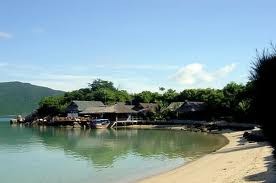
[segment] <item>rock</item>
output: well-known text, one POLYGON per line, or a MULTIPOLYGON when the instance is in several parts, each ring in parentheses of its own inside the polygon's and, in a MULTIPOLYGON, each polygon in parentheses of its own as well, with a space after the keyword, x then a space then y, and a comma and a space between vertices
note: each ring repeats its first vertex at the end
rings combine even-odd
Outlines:
POLYGON ((209 131, 206 127, 202 127, 201 130, 201 132, 208 132, 209 131))
POLYGON ((72 129, 74 127, 70 125, 66 125, 65 128, 70 129, 72 129))
POLYGON ((30 124, 33 126, 38 126, 38 121, 34 121, 30 124))
POLYGON ((251 134, 248 132, 244 132, 243 137, 246 138, 251 134))
POLYGON ((73 128, 81 128, 81 126, 78 122, 74 122, 73 124, 73 128))
POLYGON ((16 118, 18 123, 23 123, 24 120, 23 119, 21 115, 18 115, 16 118))
POLYGON ((258 142, 262 142, 267 140, 267 139, 264 135, 261 130, 257 130, 259 131, 252 131, 251 133, 247 132, 246 131, 243 135, 243 137, 249 141, 258 142))
POLYGON ((10 124, 17 124, 17 119, 11 119, 10 122, 10 124))

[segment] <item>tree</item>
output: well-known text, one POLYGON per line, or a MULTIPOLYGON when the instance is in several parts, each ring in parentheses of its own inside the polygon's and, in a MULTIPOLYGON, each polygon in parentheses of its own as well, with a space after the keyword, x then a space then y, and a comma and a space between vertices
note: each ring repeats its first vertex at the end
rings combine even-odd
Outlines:
POLYGON ((224 104, 228 113, 233 115, 235 118, 235 114, 240 113, 241 108, 240 108, 239 104, 241 103, 245 103, 245 102, 241 96, 245 89, 245 86, 242 84, 238 84, 234 82, 232 82, 228 84, 223 88, 224 100, 224 104))
POLYGON ((99 88, 101 89, 97 89, 94 93, 94 100, 101 101, 105 103, 103 104, 111 104, 116 102, 116 91, 115 93, 112 89, 106 88, 99 88))
POLYGON ((131 96, 129 95, 127 91, 123 90, 120 90, 116 92, 116 101, 119 102, 126 102, 131 100, 131 96))
POLYGON ((200 101, 208 104, 208 114, 214 119, 224 116, 228 116, 232 117, 236 120, 243 121, 253 119, 255 109, 253 104, 254 92, 254 87, 253 82, 248 83, 246 86, 232 82, 225 86, 222 90, 209 88, 205 89, 187 89, 179 93, 172 89, 164 90, 166 88, 160 87, 161 94, 157 92, 145 91, 132 95, 131 95, 126 91, 115 88, 112 82, 99 79, 92 81, 88 88, 84 88, 74 91, 65 93, 64 96, 58 97, 48 97, 41 100, 38 111, 43 115, 52 115, 62 113, 65 111, 65 107, 73 100, 85 100, 89 101, 94 100, 101 101, 107 104, 113 104, 117 102, 126 102, 129 104, 135 105, 141 102, 146 103, 158 103, 160 107, 157 114, 151 117, 156 119, 167 118, 173 115, 164 113, 164 110, 172 102, 183 102, 187 100, 192 101, 200 101))
POLYGON ((113 82, 103 80, 99 79, 94 80, 92 83, 89 83, 89 87, 90 86, 92 91, 96 91, 100 89, 104 89, 115 90, 117 89, 115 88, 113 82))
POLYGON ((46 97, 41 100, 39 104, 39 107, 37 111, 39 116, 43 116, 42 117, 49 115, 52 116, 65 112, 65 105, 63 105, 63 96, 53 96, 51 97, 46 97))
POLYGON ((165 88, 163 87, 159 87, 159 89, 161 92, 165 91, 165 88))
POLYGON ((276 146, 275 126, 275 117, 274 112, 275 114, 276 94, 275 96, 276 90, 275 84, 276 82, 276 49, 273 45, 271 50, 264 50, 260 55, 257 51, 257 56, 251 71, 251 75, 250 79, 252 83, 252 89, 254 92, 254 96, 252 104, 253 104, 256 111, 256 115, 257 119, 261 126, 266 136, 269 138, 272 145, 276 146))
POLYGON ((134 99, 135 103, 144 102, 142 103, 147 103, 156 102, 160 97, 161 96, 157 93, 155 93, 148 91, 144 91, 140 93, 139 93, 135 95, 134 94, 134 99))
POLYGON ((177 90, 169 89, 163 94, 162 98, 163 100, 163 102, 167 103, 168 106, 171 102, 176 101, 177 98, 179 94, 175 91, 177 90))

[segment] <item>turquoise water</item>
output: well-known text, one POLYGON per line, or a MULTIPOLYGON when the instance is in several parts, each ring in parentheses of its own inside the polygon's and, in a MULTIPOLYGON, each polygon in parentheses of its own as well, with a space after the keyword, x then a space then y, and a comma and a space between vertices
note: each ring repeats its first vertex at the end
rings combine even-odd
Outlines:
POLYGON ((139 179, 166 171, 178 167, 195 158, 210 152, 220 147, 225 143, 225 139, 221 136, 179 131, 155 130, 72 130, 57 128, 30 128, 17 126, 12 127, 2 119, 0 123, 0 182, 7 183, 90 183, 95 182, 99 183, 116 182, 133 182, 139 179))

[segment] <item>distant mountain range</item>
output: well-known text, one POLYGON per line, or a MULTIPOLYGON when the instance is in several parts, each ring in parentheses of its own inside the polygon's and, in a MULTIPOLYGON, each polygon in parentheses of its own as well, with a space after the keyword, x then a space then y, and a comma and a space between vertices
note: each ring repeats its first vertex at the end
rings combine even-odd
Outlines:
POLYGON ((38 86, 28 83, 16 82, 6 82, 0 83, 0 115, 27 114, 31 112, 38 107, 38 103, 42 98, 48 96, 61 95, 65 92, 61 91, 55 90, 45 87, 38 86))

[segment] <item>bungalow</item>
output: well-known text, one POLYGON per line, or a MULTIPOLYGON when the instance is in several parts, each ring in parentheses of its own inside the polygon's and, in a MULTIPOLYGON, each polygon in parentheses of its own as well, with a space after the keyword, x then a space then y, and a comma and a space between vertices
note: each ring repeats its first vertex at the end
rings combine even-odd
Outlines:
POLYGON ((117 103, 114 105, 105 105, 100 101, 72 101, 67 108, 67 115, 68 117, 89 116, 93 118, 106 118, 112 121, 122 120, 126 120, 130 118, 132 114, 133 115, 137 113, 138 112, 132 109, 135 106, 126 105, 122 103, 117 103))
POLYGON ((156 113, 158 108, 158 104, 154 103, 140 103, 134 107, 133 106, 133 110, 135 110, 139 112, 140 113, 156 113))
POLYGON ((88 108, 93 107, 104 107, 105 105, 100 101, 79 101, 75 100, 71 102, 68 106, 66 110, 67 112, 67 116, 70 117, 78 117, 79 113, 80 114, 88 108))
POLYGON ((187 101, 183 102, 174 102, 169 105, 167 109, 167 110, 172 112, 175 113, 177 119, 196 119, 198 120, 206 118, 207 112, 207 104, 203 102, 187 101))
POLYGON ((94 117, 105 118, 106 118, 112 121, 125 120, 130 119, 131 117, 131 115, 133 115, 137 113, 137 111, 133 110, 130 106, 120 103, 116 103, 116 104, 108 106, 93 107, 89 107, 84 110, 85 111, 80 112, 80 115, 89 115, 94 117))
POLYGON ((185 102, 172 102, 166 109, 166 110, 174 112, 175 111, 179 109, 184 103, 185 102))

